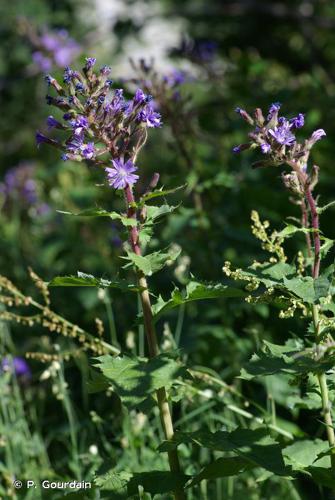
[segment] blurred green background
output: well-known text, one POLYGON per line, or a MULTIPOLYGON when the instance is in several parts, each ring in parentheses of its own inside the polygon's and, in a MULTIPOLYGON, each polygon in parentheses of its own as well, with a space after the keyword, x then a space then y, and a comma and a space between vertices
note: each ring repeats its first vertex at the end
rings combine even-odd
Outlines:
MULTIPOLYGON (((187 183, 188 188, 175 194, 172 201, 183 204, 166 222, 158 226, 152 246, 180 245, 183 251, 177 266, 152 278, 152 290, 166 297, 175 284, 182 285, 191 273, 200 279, 223 282, 222 264, 228 259, 241 268, 262 257, 262 250, 250 232, 250 211, 255 209, 276 228, 281 228, 287 216, 299 217, 299 209, 290 203, 280 180, 280 170, 251 170, 252 154, 233 156, 231 148, 244 140, 247 128, 234 111, 237 105, 250 110, 280 101, 283 113, 291 116, 301 112, 306 114, 305 138, 316 128, 324 127, 328 136, 313 149, 313 161, 320 166, 320 199, 323 204, 332 200, 334 191, 335 77, 335 5, 326 1, 193 1, 14 0, 0 5, 0 81, 1 103, 0 134, 0 273, 13 281, 26 295, 38 296, 27 271, 30 266, 45 282, 60 274, 76 274, 77 270, 108 278, 118 271, 122 252, 120 227, 104 219, 92 221, 67 217, 57 211, 77 211, 97 205, 107 209, 121 208, 120 199, 102 183, 101 174, 87 165, 61 161, 58 151, 35 145, 35 130, 46 131, 45 121, 50 112, 44 99, 47 90, 43 75, 50 72, 61 80, 64 62, 80 68, 86 55, 112 67, 112 78, 119 84, 135 76, 128 59, 153 58, 159 75, 168 75, 176 67, 190 75, 179 88, 184 104, 163 115, 164 128, 153 131, 139 161, 141 180, 137 188, 144 190, 154 172, 160 172, 160 183, 168 188, 187 183)), ((12 475, 70 477, 81 467, 81 475, 89 478, 92 470, 107 460, 118 467, 157 468, 162 464, 153 451, 160 437, 149 429, 130 438, 130 422, 140 417, 123 413, 115 396, 89 395, 85 385, 89 354, 81 353, 55 373, 41 378, 47 367, 36 360, 28 360, 32 376, 24 390, 8 394, 5 382, 0 387, 9 411, 3 409, 2 426, 15 432, 18 439, 0 446, 3 497, 16 494, 7 488, 12 475)), ((173 312, 158 324, 161 339, 181 329, 180 347, 190 364, 209 367, 245 394, 246 401, 255 399, 267 412, 270 392, 276 402, 283 427, 298 435, 318 432, 315 415, 287 407, 284 400, 289 390, 285 381, 277 381, 274 388, 242 383, 234 378, 263 339, 284 344, 289 332, 298 333, 303 324, 294 319, 280 321, 275 311, 233 300, 192 303, 181 311, 173 312)), ((105 323, 107 340, 112 319, 107 299, 93 289, 54 289, 51 294, 53 310, 89 331, 93 331, 96 316, 105 323)), ((39 327, 26 328, 14 323, 1 323, 1 356, 24 356, 29 350, 50 353, 76 351, 76 344, 39 327)), ((188 394, 176 409, 176 421, 187 422, 191 430, 200 420, 212 430, 217 425, 234 425, 240 418, 225 407, 231 395, 207 401, 188 394), (185 419, 198 406, 204 409, 199 415, 185 419)), ((294 498, 314 498, 319 492, 307 481, 302 481, 294 492, 284 479, 259 483, 251 475, 234 485, 234 498, 271 498, 280 498, 284 493, 294 498)), ((138 307, 132 296, 110 293, 118 340, 122 348, 141 353, 135 322, 138 307)), ((335 238, 334 216, 331 210, 322 217, 322 229, 329 238, 335 238)), ((224 498, 224 489, 233 487, 224 482, 208 486, 207 498, 224 498)), ((290 241, 289 254, 294 258, 300 243, 290 241)), ((192 457, 198 467, 209 457, 192 457)))

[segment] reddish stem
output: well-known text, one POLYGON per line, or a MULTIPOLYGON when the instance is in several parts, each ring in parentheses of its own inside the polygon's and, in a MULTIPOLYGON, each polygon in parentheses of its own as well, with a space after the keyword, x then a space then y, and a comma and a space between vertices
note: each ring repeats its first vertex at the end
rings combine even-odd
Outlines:
MULTIPOLYGON (((309 229, 309 225, 308 214, 306 204, 304 199, 302 199, 301 202, 302 222, 302 226, 307 229, 309 229)), ((312 257, 312 248, 310 234, 306 232, 306 239, 307 251, 308 257, 312 257)))
POLYGON ((314 229, 313 233, 314 249, 314 263, 313 267, 312 276, 315 280, 319 277, 320 265, 320 250, 321 246, 320 242, 319 225, 319 218, 315 201, 312 194, 311 189, 309 185, 305 189, 305 194, 310 210, 311 214, 312 228, 314 229))

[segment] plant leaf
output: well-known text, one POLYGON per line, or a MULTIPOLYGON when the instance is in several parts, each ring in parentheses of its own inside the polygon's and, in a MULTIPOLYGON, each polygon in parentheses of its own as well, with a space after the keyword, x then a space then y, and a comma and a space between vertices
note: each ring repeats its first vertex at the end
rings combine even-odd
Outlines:
POLYGON ((186 377, 186 368, 177 360, 164 353, 156 357, 148 360, 142 358, 120 357, 114 357, 107 355, 97 358, 98 362, 95 366, 98 367, 111 384, 123 403, 128 408, 140 408, 144 411, 150 408, 154 402, 152 395, 158 389, 164 387, 168 388, 172 386, 177 377, 186 377))
POLYGON ((109 212, 103 209, 95 208, 90 208, 77 213, 75 213, 64 211, 57 211, 62 214, 83 217, 108 217, 114 220, 118 220, 125 226, 137 226, 137 220, 133 218, 129 218, 125 216, 113 211, 109 212))
POLYGON ((177 432, 172 441, 164 441, 159 447, 159 451, 167 451, 172 448, 175 448, 182 443, 191 443, 195 445, 213 450, 225 452, 233 452, 255 466, 260 466, 276 475, 286 475, 290 473, 290 468, 285 465, 280 445, 269 435, 267 428, 249 429, 238 428, 231 432, 221 431, 213 433, 206 431, 201 431, 185 433, 177 432))
POLYGON ((185 184, 174 188, 168 189, 161 188, 153 191, 142 196, 140 200, 140 204, 144 204, 145 202, 154 198, 161 197, 163 197, 167 195, 172 194, 180 190, 185 188, 188 184, 185 184))
POLYGON ((246 470, 255 467, 250 461, 238 456, 236 457, 223 457, 216 460, 203 468, 200 473, 193 477, 191 482, 187 486, 192 486, 197 484, 203 480, 214 479, 225 477, 234 476, 239 474, 246 470))
POLYGON ((156 320, 164 313, 182 304, 197 300, 202 300, 218 298, 241 297, 246 295, 243 290, 220 284, 207 283, 196 281, 192 281, 187 284, 186 288, 183 292, 177 288, 174 289, 169 299, 166 301, 160 296, 157 301, 153 306, 153 312, 156 320))
POLYGON ((131 284, 124 280, 115 281, 111 281, 103 278, 97 278, 92 275, 84 273, 78 271, 76 276, 59 276, 55 277, 49 282, 46 284, 50 287, 86 287, 109 288, 115 288, 124 291, 130 291, 137 292, 141 289, 136 285, 131 284))
POLYGON ((181 473, 173 473, 169 471, 155 471, 136 473, 118 472, 112 470, 101 476, 97 476, 94 481, 97 486, 102 490, 108 490, 110 500, 126 500, 134 497, 138 498, 138 489, 141 485, 145 492, 154 495, 159 494, 161 495, 170 493, 179 488, 183 488, 189 477, 181 473))
POLYGON ((151 253, 144 256, 135 254, 134 252, 127 252, 127 257, 122 257, 127 260, 128 260, 132 263, 146 275, 150 276, 164 267, 168 262, 172 262, 176 260, 181 252, 180 248, 171 247, 164 250, 151 253))

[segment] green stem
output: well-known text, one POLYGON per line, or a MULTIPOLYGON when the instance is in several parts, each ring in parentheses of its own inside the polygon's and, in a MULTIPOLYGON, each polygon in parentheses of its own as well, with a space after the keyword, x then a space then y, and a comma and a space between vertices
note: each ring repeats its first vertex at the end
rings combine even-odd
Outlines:
MULTIPOLYGON (((153 315, 147 280, 144 274, 138 270, 138 283, 141 289, 140 297, 143 314, 144 327, 147 339, 149 354, 150 358, 156 357, 160 353, 153 319, 153 315)), ((156 391, 157 401, 162 426, 166 440, 172 440, 174 436, 174 432, 172 418, 167 397, 166 389, 163 387, 156 391)), ((137 226, 132 226, 129 231, 129 241, 133 251, 138 255, 142 254, 139 241, 139 234, 137 226)), ((136 218, 136 210, 134 197, 131 189, 128 185, 124 190, 128 210, 127 215, 130 218, 136 218)), ((178 453, 176 449, 168 450, 168 459, 171 472, 180 473, 180 467, 178 453)), ((174 493, 175 500, 185 500, 186 496, 182 488, 178 488, 174 493)))
POLYGON ((104 298, 104 302, 105 304, 108 321, 110 333, 111 341, 112 345, 119 347, 120 345, 117 338, 117 334, 114 315, 112 304, 112 300, 109 295, 109 294, 105 289, 104 298))
MULTIPOLYGON (((320 270, 321 253, 319 220, 316 202, 312 194, 312 191, 309 182, 304 183, 305 198, 310 210, 311 216, 312 227, 314 230, 313 234, 314 254, 314 262, 312 272, 312 276, 314 280, 318 279, 320 270)), ((327 384, 326 374, 324 372, 317 375, 321 395, 322 405, 322 412, 326 428, 329 446, 333 449, 331 455, 331 464, 332 470, 335 474, 335 436, 331 411, 331 403, 329 397, 329 392, 327 384)), ((322 340, 320 337, 320 330, 319 309, 319 305, 313 305, 312 310, 313 323, 316 342, 318 345, 322 340)))

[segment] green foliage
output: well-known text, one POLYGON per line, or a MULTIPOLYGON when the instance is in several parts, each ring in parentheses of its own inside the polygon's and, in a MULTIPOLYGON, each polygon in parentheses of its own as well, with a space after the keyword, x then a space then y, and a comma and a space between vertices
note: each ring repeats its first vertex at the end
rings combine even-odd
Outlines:
POLYGON ((90 217, 94 218, 99 217, 107 217, 113 220, 120 221, 124 226, 129 227, 136 226, 137 222, 136 219, 123 216, 117 212, 109 212, 103 209, 97 209, 94 208, 90 209, 86 209, 78 213, 74 213, 63 211, 57 211, 60 213, 66 215, 70 215, 80 217, 90 217))
POLYGON ((156 319, 157 319, 163 314, 183 304, 194 301, 221 298, 227 298, 242 297, 246 294, 241 290, 223 285, 210 283, 204 283, 192 280, 187 285, 184 292, 177 288, 174 289, 169 299, 166 302, 161 296, 153 306, 153 312, 156 319))
POLYGON ((182 474, 173 473, 166 471, 155 471, 140 473, 131 473, 110 471, 102 476, 98 476, 95 480, 95 484, 100 487, 102 491, 108 490, 108 497, 112 500, 124 500, 138 497, 139 487, 143 488, 144 492, 149 493, 153 495, 169 493, 173 491, 178 487, 183 487, 189 477, 182 474))
POLYGON ((180 377, 184 378, 186 375, 186 367, 179 361, 167 354, 162 354, 150 360, 135 358, 131 358, 126 356, 120 357, 114 357, 107 355, 98 358, 98 362, 95 366, 100 369, 105 378, 110 382, 114 390, 118 395, 125 406, 130 409, 135 408, 145 411, 153 407, 154 401, 153 396, 157 390, 163 387, 170 388, 177 380, 180 377))
POLYGON ((136 253, 127 251, 127 257, 122 257, 129 261, 146 276, 150 276, 160 270, 164 267, 169 263, 173 263, 179 256, 182 249, 178 248, 171 247, 164 250, 151 253, 144 256, 135 254, 136 253))
POLYGON ((268 430, 263 428, 253 429, 248 429, 238 428, 231 432, 219 431, 214 433, 206 431, 201 431, 189 433, 177 432, 172 441, 166 441, 160 445, 159 450, 164 451, 174 448, 183 443, 187 443, 217 451, 226 452, 232 452, 243 459, 248 463, 261 467, 274 474, 281 475, 288 475, 290 472, 290 467, 286 467, 283 459, 281 447, 269 434, 268 430))
POLYGON ((305 352, 301 350, 301 344, 292 340, 283 345, 276 345, 264 340, 264 345, 263 350, 253 355, 250 361, 244 365, 241 371, 241 377, 246 380, 250 380, 256 377, 262 377, 282 373, 292 375, 305 375, 309 373, 315 373, 326 372, 333 366, 334 360, 333 355, 325 359, 323 358, 319 360, 313 359, 313 352, 305 352))
POLYGON ((109 288, 115 288, 125 292, 126 291, 130 291, 137 292, 141 289, 137 285, 133 285, 128 283, 124 280, 113 281, 103 278, 97 278, 92 275, 77 271, 77 276, 58 276, 53 278, 47 285, 50 287, 86 287, 109 288))

